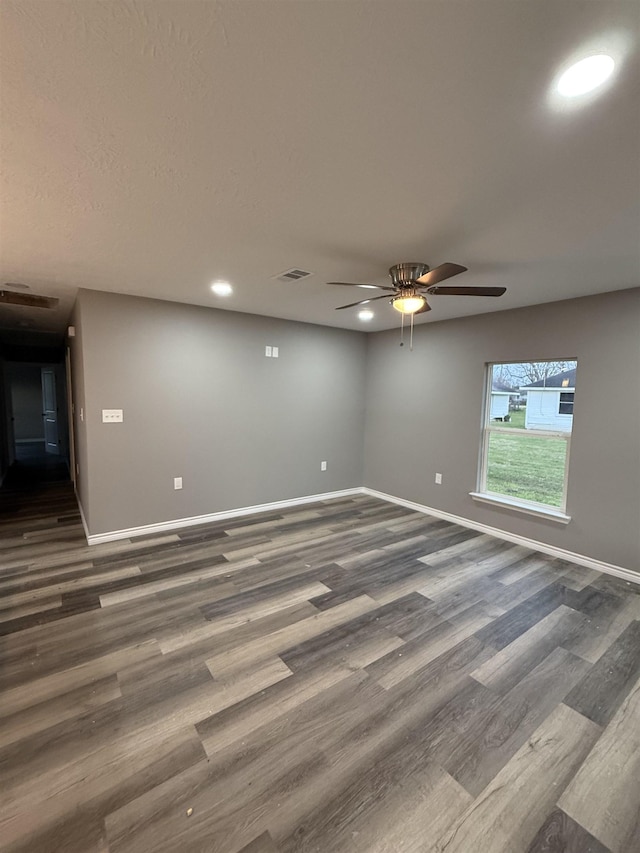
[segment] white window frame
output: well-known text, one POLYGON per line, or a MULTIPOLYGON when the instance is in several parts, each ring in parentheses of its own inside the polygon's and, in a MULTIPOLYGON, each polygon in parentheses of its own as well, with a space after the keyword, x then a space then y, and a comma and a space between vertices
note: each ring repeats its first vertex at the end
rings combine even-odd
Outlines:
MULTIPOLYGON (((471 497, 479 501, 521 511, 531 515, 547 517, 562 523, 569 523, 570 517, 567 513, 567 495, 570 458, 571 431, 557 430, 543 430, 523 429, 515 427, 506 427, 500 422, 500 426, 493 425, 490 414, 493 368, 502 364, 510 364, 527 363, 523 360, 516 362, 491 362, 486 364, 483 412, 482 437, 477 491, 470 493, 471 497), (489 440, 491 433, 501 433, 511 435, 525 435, 529 438, 547 440, 551 438, 564 440, 566 444, 562 502, 560 507, 540 503, 488 490, 487 485, 489 440)), ((562 360, 578 362, 575 358, 562 360)), ((547 359, 536 359, 535 362, 547 361, 547 359)), ((548 361, 556 361, 559 359, 548 359, 548 361)))

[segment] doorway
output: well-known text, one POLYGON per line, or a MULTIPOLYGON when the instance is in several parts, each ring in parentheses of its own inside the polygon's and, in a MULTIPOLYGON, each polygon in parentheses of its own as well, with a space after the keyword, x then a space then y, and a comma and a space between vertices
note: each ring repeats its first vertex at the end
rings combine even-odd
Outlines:
POLYGON ((4 361, 3 377, 5 408, 5 453, 10 464, 3 486, 10 488, 27 488, 45 482, 69 482, 69 435, 66 372, 64 363, 55 363, 4 361))

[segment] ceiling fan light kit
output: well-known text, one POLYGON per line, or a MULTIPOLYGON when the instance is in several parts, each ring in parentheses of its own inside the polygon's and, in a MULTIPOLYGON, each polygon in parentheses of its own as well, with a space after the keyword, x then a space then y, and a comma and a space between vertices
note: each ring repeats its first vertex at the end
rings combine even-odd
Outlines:
POLYGON ((423 296, 415 294, 410 294, 393 298, 391 301, 392 307, 403 314, 414 314, 424 307, 426 300, 423 296))

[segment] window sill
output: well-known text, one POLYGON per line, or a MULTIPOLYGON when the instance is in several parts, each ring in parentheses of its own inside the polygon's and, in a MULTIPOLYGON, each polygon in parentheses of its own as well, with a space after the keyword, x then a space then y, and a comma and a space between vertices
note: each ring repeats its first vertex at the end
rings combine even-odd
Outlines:
POLYGON ((561 524, 568 524, 571 520, 571 516, 567 515, 559 510, 540 507, 519 501, 517 499, 479 492, 470 492, 470 496, 476 501, 498 506, 502 508, 509 509, 549 520, 555 521, 561 524))

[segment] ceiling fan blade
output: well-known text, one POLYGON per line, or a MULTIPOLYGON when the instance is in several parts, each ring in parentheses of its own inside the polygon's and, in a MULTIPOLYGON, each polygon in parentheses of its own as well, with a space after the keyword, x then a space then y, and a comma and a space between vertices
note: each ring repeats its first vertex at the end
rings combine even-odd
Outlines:
POLYGON ((385 298, 389 300, 389 296, 386 294, 382 294, 384 295, 374 297, 356 302, 355 303, 351 303, 347 305, 340 306, 335 310, 341 310, 347 308, 354 307, 362 304, 366 304, 372 301, 385 298))
POLYGON ((0 303, 19 305, 20 306, 53 309, 58 305, 59 299, 55 298, 4 290, 0 290, 0 303))
POLYGON ((425 299, 425 303, 422 308, 421 307, 418 311, 414 312, 414 315, 423 313, 427 312, 431 310, 431 307, 427 301, 425 299))
POLYGON ((353 286, 364 288, 375 288, 388 291, 394 291, 395 289, 391 287, 369 284, 364 284, 341 282, 327 282, 328 285, 353 286))
POLYGON ((442 281, 468 270, 466 267, 450 262, 446 262, 431 270, 416 280, 418 284, 430 287, 437 284, 442 281))
POLYGON ((428 289, 426 293, 438 295, 453 295, 488 296, 497 297, 503 295, 506 291, 506 287, 467 287, 445 286, 443 287, 435 286, 428 289))

